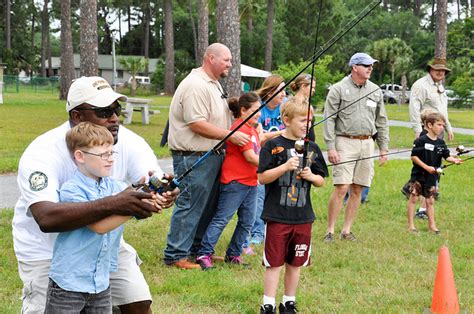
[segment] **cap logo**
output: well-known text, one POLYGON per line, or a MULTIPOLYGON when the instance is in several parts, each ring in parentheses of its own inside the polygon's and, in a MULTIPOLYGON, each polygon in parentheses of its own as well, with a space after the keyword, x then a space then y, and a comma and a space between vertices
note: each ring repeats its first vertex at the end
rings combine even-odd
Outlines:
POLYGON ((48 177, 43 173, 39 171, 35 171, 29 176, 29 180, 30 188, 33 191, 40 191, 44 189, 48 186, 48 177))
POLYGON ((92 84, 94 88, 97 88, 97 90, 101 90, 107 88, 111 88, 107 81, 105 80, 99 80, 97 81, 96 81, 92 84))

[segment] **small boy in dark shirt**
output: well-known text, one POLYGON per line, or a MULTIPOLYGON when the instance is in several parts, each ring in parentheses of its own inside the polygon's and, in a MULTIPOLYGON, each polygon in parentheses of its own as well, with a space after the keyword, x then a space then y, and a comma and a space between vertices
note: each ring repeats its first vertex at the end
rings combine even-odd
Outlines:
POLYGON ((443 158, 447 161, 452 163, 459 164, 462 162, 459 158, 452 157, 444 141, 437 136, 444 131, 446 121, 443 115, 438 112, 432 112, 427 115, 425 121, 425 127, 427 134, 421 136, 414 141, 411 157, 413 164, 409 186, 410 195, 407 206, 408 216, 408 227, 410 232, 417 233, 414 223, 414 209, 419 196, 425 197, 426 201, 426 209, 428 217, 429 230, 437 234, 441 233, 436 226, 434 215, 434 197, 437 192, 439 179, 439 174, 436 169, 440 167, 443 158))

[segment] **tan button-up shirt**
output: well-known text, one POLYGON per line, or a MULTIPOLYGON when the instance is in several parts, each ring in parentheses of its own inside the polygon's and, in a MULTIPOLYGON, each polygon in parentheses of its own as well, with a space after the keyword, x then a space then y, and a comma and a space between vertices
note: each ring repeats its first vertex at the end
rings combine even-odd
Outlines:
POLYGON ((448 116, 448 101, 446 91, 442 85, 438 86, 433 80, 429 73, 416 81, 413 85, 411 91, 409 105, 410 122, 414 132, 419 133, 422 131, 421 116, 421 112, 426 109, 433 109, 439 111, 446 118, 446 128, 447 132, 452 133, 452 128, 448 116))
POLYGON ((231 124, 231 114, 226 99, 222 97, 222 88, 219 82, 210 78, 200 67, 192 71, 179 85, 173 97, 170 107, 168 145, 171 150, 188 151, 207 151, 215 146, 220 141, 206 138, 195 133, 190 129, 189 124, 200 121, 206 121, 222 129, 229 129, 231 124))
POLYGON ((351 76, 347 76, 339 82, 331 86, 325 102, 324 113, 324 118, 330 117, 324 122, 324 139, 328 149, 335 149, 335 139, 337 135, 350 135, 354 136, 373 135, 377 133, 377 144, 380 150, 388 150, 389 136, 389 128, 387 115, 383 101, 383 96, 379 87, 375 84, 368 80, 363 86, 359 86, 354 83, 351 76), (367 97, 362 97, 370 93, 367 97), (337 110, 341 110, 336 114, 337 110))

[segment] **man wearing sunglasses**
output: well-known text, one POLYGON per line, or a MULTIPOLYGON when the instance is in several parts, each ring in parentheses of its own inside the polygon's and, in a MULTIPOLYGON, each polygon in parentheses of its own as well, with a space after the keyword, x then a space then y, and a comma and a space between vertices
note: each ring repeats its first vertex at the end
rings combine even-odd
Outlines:
POLYGON ((387 159, 389 136, 388 120, 383 101, 383 96, 379 87, 369 80, 376 60, 366 53, 355 53, 350 60, 351 74, 330 87, 326 100, 324 114, 327 119, 324 124, 324 137, 328 150, 328 159, 333 164, 343 163, 333 167, 333 179, 334 189, 328 205, 328 226, 324 241, 330 243, 334 241, 335 222, 343 204, 343 198, 350 188, 350 195, 346 206, 344 223, 340 235, 341 240, 355 241, 356 237, 351 231, 352 224, 355 219, 361 200, 361 193, 364 187, 370 187, 374 172, 373 165, 373 159, 357 160, 366 157, 374 156, 374 142, 376 141, 380 151, 379 164, 383 165, 387 159), (358 161, 344 163, 352 160, 358 161))
MULTIPOLYGON (((113 91, 108 82, 100 77, 81 77, 73 82, 69 90, 66 109, 69 114, 69 121, 35 139, 24 152, 20 160, 17 180, 21 195, 15 207, 15 212, 12 224, 15 253, 18 261, 19 274, 23 282, 23 313, 44 313, 45 295, 48 284, 48 273, 57 232, 73 230, 93 223, 111 215, 122 215, 146 218, 159 211, 172 205, 178 193, 178 189, 158 196, 155 206, 143 200, 151 199, 152 195, 129 188, 120 193, 93 202, 73 203, 59 203, 58 190, 64 182, 73 176, 76 166, 68 151, 65 140, 66 131, 84 120, 106 127, 114 137, 114 149, 117 153, 112 172, 112 178, 129 183, 141 181, 152 170, 162 173, 155 155, 144 139, 119 124, 120 106, 119 101, 126 101, 126 97, 113 91)), ((122 313, 150 313, 151 297, 149 288, 139 267, 140 260, 135 250, 122 240, 119 252, 119 260, 118 271, 111 273, 110 282, 113 304, 120 307, 122 313)))

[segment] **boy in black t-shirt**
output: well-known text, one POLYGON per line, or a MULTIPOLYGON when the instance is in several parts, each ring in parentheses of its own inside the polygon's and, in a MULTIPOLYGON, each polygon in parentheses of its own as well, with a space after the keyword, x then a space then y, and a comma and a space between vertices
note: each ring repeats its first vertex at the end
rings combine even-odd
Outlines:
POLYGON ((446 121, 444 117, 440 112, 432 112, 427 115, 425 121, 425 127, 427 134, 421 136, 414 141, 411 157, 413 164, 409 185, 410 197, 407 204, 408 218, 408 227, 410 232, 417 233, 414 223, 414 209, 419 196, 424 196, 426 200, 426 209, 428 216, 429 229, 438 235, 440 233, 436 226, 434 215, 434 196, 437 192, 439 177, 437 170, 441 165, 442 158, 451 163, 460 164, 462 161, 458 158, 450 156, 450 153, 444 141, 437 136, 443 132, 446 121))
POLYGON ((299 280, 301 266, 309 265, 312 223, 315 218, 310 199, 310 190, 311 184, 318 187, 324 185, 324 178, 327 174, 327 167, 319 147, 314 142, 309 142, 306 163, 303 168, 303 154, 298 154, 295 148, 295 142, 305 136, 307 121, 307 107, 299 100, 293 98, 288 101, 281 112, 281 116, 286 127, 282 135, 267 142, 261 150, 258 171, 258 178, 260 183, 265 185, 265 201, 262 218, 266 223, 265 246, 264 250, 263 263, 266 268, 264 279, 264 295, 261 313, 275 313, 275 297, 277 291, 280 271, 285 264, 285 283, 283 301, 279 306, 280 312, 291 313, 296 312, 295 296, 299 280))

